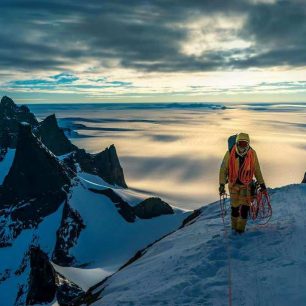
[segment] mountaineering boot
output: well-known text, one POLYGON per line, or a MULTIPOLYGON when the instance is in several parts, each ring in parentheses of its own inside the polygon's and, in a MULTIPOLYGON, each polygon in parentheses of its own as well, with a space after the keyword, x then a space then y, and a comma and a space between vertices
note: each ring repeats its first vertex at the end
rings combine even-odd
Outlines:
POLYGON ((239 233, 243 233, 245 230, 246 225, 247 221, 247 219, 239 218, 238 218, 237 222, 236 231, 239 233))
POLYGON ((231 220, 231 227, 233 230, 237 230, 237 225, 238 217, 233 217, 232 215, 231 220))

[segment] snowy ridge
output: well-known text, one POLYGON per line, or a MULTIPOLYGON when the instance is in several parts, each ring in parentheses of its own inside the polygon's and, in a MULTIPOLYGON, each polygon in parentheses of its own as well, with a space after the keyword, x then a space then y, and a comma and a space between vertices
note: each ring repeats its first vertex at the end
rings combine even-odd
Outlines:
MULTIPOLYGON (((84 288, 88 288, 96 283, 96 277, 90 276, 88 270, 94 269, 94 272, 101 280, 106 277, 112 274, 135 254, 139 250, 163 236, 176 229, 181 225, 183 220, 191 213, 178 211, 173 215, 166 215, 155 218, 144 220, 138 219, 133 223, 126 222, 118 213, 117 209, 109 198, 105 196, 91 192, 79 183, 72 188, 69 202, 70 206, 78 211, 82 217, 86 227, 81 233, 77 243, 74 247, 70 249, 70 253, 77 259, 76 265, 86 265, 86 267, 81 269, 69 268, 60 268, 55 265, 55 269, 68 278, 71 272, 80 276, 83 280, 73 279, 72 281, 84 288), (86 280, 88 275, 88 283, 86 280)), ((127 198, 133 202, 133 196, 129 195, 127 190, 122 190, 121 193, 125 193, 127 198)), ((96 181, 100 179, 96 178, 96 181)))
MULTIPOLYGON (((103 291, 100 295, 101 299, 92 304, 97 306, 108 305, 218 305, 228 305, 228 262, 226 246, 222 223, 219 213, 219 206, 217 202, 202 208, 201 216, 192 224, 174 232, 147 249, 142 257, 111 277, 92 293, 103 291)), ((266 226, 258 226, 249 222, 247 232, 243 235, 229 234, 230 256, 232 271, 232 283, 233 305, 306 305, 305 285, 306 281, 306 260, 305 256, 306 248, 305 232, 306 228, 306 184, 287 186, 270 191, 274 213, 270 223, 266 226)), ((230 233, 229 222, 229 216, 226 216, 227 229, 230 233)))
MULTIPOLYGON (((191 212, 175 209, 175 214, 165 215, 150 219, 136 219, 134 223, 129 223, 118 213, 118 209, 108 196, 92 192, 87 188, 93 184, 75 178, 68 194, 68 204, 70 208, 79 213, 85 225, 77 239, 70 236, 71 224, 65 231, 68 236, 63 238, 71 241, 73 245, 67 252, 75 259, 71 267, 62 267, 53 263, 54 269, 79 286, 85 291, 92 286, 115 272, 139 250, 163 236, 177 229, 191 212)), ((0 257, 3 263, 0 268, 0 298, 10 305, 17 303, 16 296, 21 292, 18 302, 24 305, 28 288, 30 268, 29 263, 29 250, 32 245, 39 246, 51 259, 57 239, 56 235, 60 227, 63 216, 63 209, 66 204, 63 203, 56 212, 44 218, 37 228, 24 229, 17 238, 9 237, 10 220, 5 213, 0 219, 1 231, 7 231, 10 245, 0 248, 0 257)), ((126 201, 132 206, 144 200, 147 196, 136 194, 127 189, 121 188, 115 188, 126 201)), ((79 175, 98 184, 114 187, 99 177, 83 172, 79 175)), ((72 221, 68 217, 67 222, 72 221)))

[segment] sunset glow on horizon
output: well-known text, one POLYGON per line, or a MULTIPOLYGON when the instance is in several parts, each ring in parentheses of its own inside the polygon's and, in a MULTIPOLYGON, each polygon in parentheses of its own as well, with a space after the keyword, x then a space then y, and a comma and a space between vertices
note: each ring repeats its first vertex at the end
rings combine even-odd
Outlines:
POLYGON ((184 2, 166 1, 119 1, 115 3, 100 1, 53 1, 25 3, 16 0, 0 2, 2 15, 0 36, 2 43, 0 49, 0 95, 9 95, 19 103, 111 102, 306 102, 306 43, 306 7, 301 0, 285 1, 251 0, 223 1, 188 1, 184 2))

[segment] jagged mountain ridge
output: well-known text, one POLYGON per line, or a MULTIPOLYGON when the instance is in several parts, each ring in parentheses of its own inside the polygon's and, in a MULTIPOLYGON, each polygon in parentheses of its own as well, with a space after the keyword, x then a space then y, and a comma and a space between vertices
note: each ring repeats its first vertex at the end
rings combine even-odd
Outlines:
MULTIPOLYGON (((100 165, 102 172, 104 163, 111 163, 106 167, 110 177, 121 179, 122 186, 124 181, 123 173, 118 172, 119 161, 114 146, 104 152, 94 155, 86 153, 92 167, 88 166, 89 173, 84 172, 78 161, 78 149, 70 153, 64 158, 55 156, 42 140, 47 138, 41 137, 39 130, 40 124, 33 126, 25 122, 19 124, 18 139, 15 146, 5 148, 4 157, 0 162, 1 177, 0 214, 0 258, 5 264, 0 267, 0 299, 10 305, 20 305, 50 302, 50 296, 38 294, 36 284, 50 278, 55 282, 56 291, 51 295, 61 303, 65 303, 73 296, 93 284, 95 280, 89 280, 82 289, 63 277, 46 263, 47 259, 58 265, 71 266, 79 273, 86 274, 93 269, 98 271, 96 277, 98 281, 114 272, 127 261, 140 249, 179 227, 188 214, 171 208, 168 204, 157 198, 148 199, 125 188, 111 185, 97 174, 96 164, 100 165), (78 176, 85 176, 96 182, 95 190, 90 190, 90 183, 82 181, 78 176), (40 275, 36 262, 45 262, 47 274, 40 275), (125 211, 134 213, 132 219, 126 220, 125 211), (109 189, 97 186, 109 185, 109 189), (156 203, 156 209, 152 207, 152 203, 156 203)), ((59 128, 52 117, 44 127, 59 128)), ((64 140, 63 134, 55 133, 64 140)), ((51 140, 56 142, 56 137, 51 140)))
POLYGON ((59 163, 55 156, 32 134, 31 127, 29 124, 23 123, 19 125, 19 133, 14 160, 9 172, 5 178, 2 187, 2 191, 0 197, 0 208, 4 206, 24 200, 28 200, 43 194, 59 192, 64 186, 70 184, 69 174, 59 163))
POLYGON ((114 144, 99 153, 95 154, 87 153, 84 149, 80 149, 71 143, 71 142, 66 136, 63 129, 58 126, 57 120, 54 114, 46 117, 43 121, 39 122, 27 106, 17 106, 11 98, 4 96, 0 102, 0 161, 4 159, 7 148, 16 148, 20 123, 23 122, 30 124, 34 133, 41 141, 54 155, 59 156, 64 154, 73 153, 71 157, 72 164, 67 165, 73 167, 76 162, 83 171, 99 176, 109 183, 127 188, 122 168, 114 144))

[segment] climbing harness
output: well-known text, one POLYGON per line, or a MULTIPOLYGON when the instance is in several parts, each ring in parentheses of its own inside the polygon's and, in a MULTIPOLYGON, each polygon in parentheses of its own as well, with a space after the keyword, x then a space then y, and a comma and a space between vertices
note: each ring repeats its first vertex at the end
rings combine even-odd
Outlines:
POLYGON ((226 245, 228 260, 228 302, 229 306, 232 306, 232 282, 231 263, 230 243, 231 242, 229 242, 227 230, 225 223, 225 219, 224 219, 227 213, 228 208, 227 207, 226 202, 227 204, 227 194, 225 193, 221 195, 220 194, 220 199, 219 203, 220 205, 221 215, 223 223, 224 231, 224 237, 226 241, 226 245))
POLYGON ((250 218, 258 225, 265 225, 268 223, 272 216, 272 208, 270 199, 269 195, 267 191, 261 191, 259 186, 257 183, 255 190, 255 195, 251 198, 253 198, 250 203, 250 207, 249 214, 250 218))

